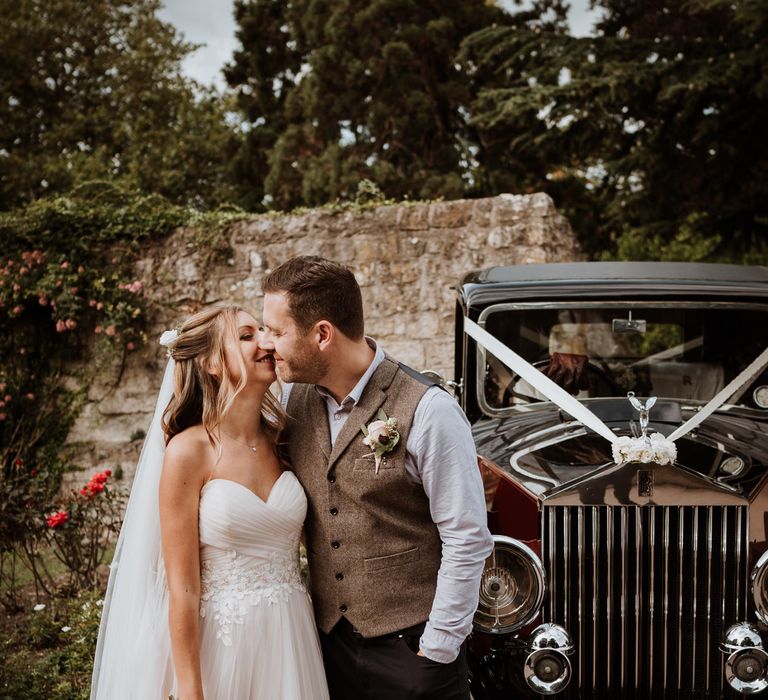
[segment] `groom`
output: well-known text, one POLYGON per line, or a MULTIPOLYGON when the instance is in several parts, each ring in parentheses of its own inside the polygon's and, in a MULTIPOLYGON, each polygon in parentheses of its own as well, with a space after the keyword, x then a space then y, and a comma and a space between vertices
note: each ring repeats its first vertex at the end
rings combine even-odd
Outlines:
POLYGON ((296 257, 276 268, 264 279, 264 348, 273 351, 280 377, 286 384, 283 400, 289 414, 288 449, 291 466, 308 494, 306 531, 312 593, 331 696, 335 700, 433 698, 466 700, 469 696, 464 641, 471 629, 483 565, 493 546, 487 526, 483 490, 469 425, 457 402, 443 390, 387 355, 373 339, 365 336, 361 291, 350 269, 320 257, 296 257), (367 443, 363 428, 380 419, 389 423, 374 425, 367 443))

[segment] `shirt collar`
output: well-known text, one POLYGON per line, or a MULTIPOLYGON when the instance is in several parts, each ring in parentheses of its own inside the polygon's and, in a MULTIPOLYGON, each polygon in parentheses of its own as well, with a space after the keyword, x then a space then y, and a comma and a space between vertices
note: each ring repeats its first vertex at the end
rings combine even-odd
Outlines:
MULTIPOLYGON (((370 337, 366 336, 365 339, 370 348, 375 352, 373 360, 365 372, 354 387, 342 401, 340 405, 352 407, 358 403, 366 386, 374 372, 385 358, 385 354, 382 348, 370 337)), ((331 400, 335 403, 335 401, 330 393, 322 386, 316 385, 316 390, 326 401, 331 400)))

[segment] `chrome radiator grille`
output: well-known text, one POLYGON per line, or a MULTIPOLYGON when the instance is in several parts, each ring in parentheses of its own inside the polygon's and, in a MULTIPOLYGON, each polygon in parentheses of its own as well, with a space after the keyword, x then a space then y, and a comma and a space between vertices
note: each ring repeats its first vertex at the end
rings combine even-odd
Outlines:
POLYGON ((717 647, 727 626, 746 618, 748 514, 745 506, 646 506, 544 506, 543 511, 543 561, 547 569, 549 590, 543 611, 544 620, 561 624, 572 634, 576 650, 572 659, 573 677, 567 696, 593 697, 608 691, 652 696, 665 689, 728 696, 730 690, 723 678, 723 658, 717 647))

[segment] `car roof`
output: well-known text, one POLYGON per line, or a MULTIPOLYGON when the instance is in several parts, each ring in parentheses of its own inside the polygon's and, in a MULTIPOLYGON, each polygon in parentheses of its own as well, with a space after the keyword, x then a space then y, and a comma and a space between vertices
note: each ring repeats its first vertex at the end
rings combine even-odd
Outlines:
POLYGON ((768 267, 699 263, 663 262, 574 262, 494 267, 466 274, 459 290, 465 304, 474 305, 509 300, 566 298, 577 301, 581 298, 630 297, 687 297, 691 298, 722 297, 732 301, 741 300, 767 301, 768 297, 768 267))

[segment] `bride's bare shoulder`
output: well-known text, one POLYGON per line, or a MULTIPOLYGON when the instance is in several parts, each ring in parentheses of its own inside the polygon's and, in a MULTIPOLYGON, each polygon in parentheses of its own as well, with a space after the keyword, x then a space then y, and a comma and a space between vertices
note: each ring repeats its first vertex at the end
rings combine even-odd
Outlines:
POLYGON ((165 450, 164 471, 175 471, 181 469, 188 473, 192 472, 201 477, 210 469, 211 463, 215 458, 215 453, 211 445, 206 432, 202 425, 198 425, 188 428, 174 436, 168 443, 165 450))

